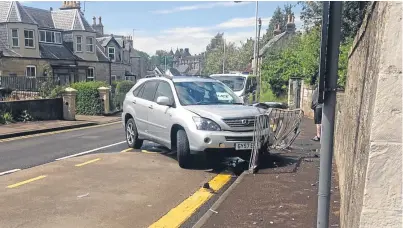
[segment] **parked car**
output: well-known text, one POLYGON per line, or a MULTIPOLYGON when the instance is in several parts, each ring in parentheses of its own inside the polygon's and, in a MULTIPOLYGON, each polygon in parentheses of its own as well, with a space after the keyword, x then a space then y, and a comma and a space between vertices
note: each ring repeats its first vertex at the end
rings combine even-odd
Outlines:
POLYGON ((146 78, 140 79, 136 85, 127 93, 123 105, 122 118, 126 133, 126 140, 129 147, 140 149, 144 140, 153 141, 177 152, 177 159, 180 167, 185 168, 189 167, 190 156, 195 153, 206 152, 219 152, 224 149, 237 150, 251 154, 255 116, 266 111, 256 107, 244 105, 240 99, 231 89, 221 82, 211 78, 178 76, 170 78, 162 77, 146 78))
POLYGON ((209 76, 224 83, 226 85, 233 90, 233 91, 244 103, 248 103, 248 98, 255 92, 257 83, 256 77, 252 75, 248 75, 237 73, 233 74, 214 74, 209 76))

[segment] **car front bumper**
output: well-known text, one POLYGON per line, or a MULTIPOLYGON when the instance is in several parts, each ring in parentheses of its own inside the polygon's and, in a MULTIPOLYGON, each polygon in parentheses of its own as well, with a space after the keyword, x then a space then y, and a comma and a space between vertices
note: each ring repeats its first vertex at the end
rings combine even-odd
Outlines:
POLYGON ((252 143, 253 139, 254 131, 243 132, 223 131, 204 131, 196 130, 194 131, 188 132, 189 143, 190 149, 193 153, 214 149, 235 149, 236 143, 252 143))

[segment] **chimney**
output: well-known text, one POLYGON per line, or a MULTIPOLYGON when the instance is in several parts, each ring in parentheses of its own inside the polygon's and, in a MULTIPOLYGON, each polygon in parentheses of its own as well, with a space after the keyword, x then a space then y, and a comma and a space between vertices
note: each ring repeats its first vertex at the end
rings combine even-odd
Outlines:
POLYGON ((63 4, 61 8, 60 9, 60 10, 71 9, 76 9, 80 10, 81 9, 80 5, 80 1, 63 1, 63 4))
POLYGON ((94 15, 92 19, 93 19, 93 26, 96 26, 96 17, 94 15))
POLYGON ((104 26, 102 24, 102 19, 99 15, 99 22, 100 23, 96 24, 96 18, 94 15, 93 19, 93 23, 92 27, 96 32, 98 37, 101 36, 105 35, 104 34, 104 26))
POLYGON ((53 9, 54 8, 50 7, 50 11, 53 11, 53 9))
POLYGON ((99 18, 99 25, 102 25, 102 19, 100 15, 99 18))
POLYGON ((273 32, 274 36, 279 35, 281 33, 280 26, 281 25, 277 24, 275 30, 273 32))
POLYGON ((294 16, 292 15, 288 15, 288 21, 286 25, 286 28, 287 32, 295 32, 295 26, 296 28, 294 21, 294 16))

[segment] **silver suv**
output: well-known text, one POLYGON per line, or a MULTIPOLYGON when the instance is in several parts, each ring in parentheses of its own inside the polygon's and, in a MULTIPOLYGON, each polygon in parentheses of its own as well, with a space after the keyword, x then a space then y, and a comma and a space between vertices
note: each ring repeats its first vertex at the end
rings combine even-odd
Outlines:
POLYGON ((245 106, 238 96, 233 93, 231 89, 221 82, 211 78, 176 76, 172 78, 159 77, 140 79, 136 84, 126 95, 123 105, 122 118, 126 133, 127 145, 132 148, 140 149, 144 140, 153 141, 177 152, 177 157, 180 167, 185 168, 189 167, 190 155, 199 152, 218 151, 226 149, 240 150, 250 154, 252 148, 253 132, 255 116, 265 111, 252 106, 245 106))

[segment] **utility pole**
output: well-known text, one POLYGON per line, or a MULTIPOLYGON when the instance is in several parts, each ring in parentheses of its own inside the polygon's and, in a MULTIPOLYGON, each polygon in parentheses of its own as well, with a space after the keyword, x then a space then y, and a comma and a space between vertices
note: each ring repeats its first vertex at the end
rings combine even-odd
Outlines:
POLYGON ((224 45, 223 50, 223 65, 222 72, 224 75, 225 71, 225 66, 226 52, 226 41, 224 37, 223 39, 223 47, 224 45))
POLYGON ((257 96, 256 95, 254 97, 253 101, 255 102, 257 100, 259 102, 260 102, 260 92, 262 83, 260 71, 259 64, 259 49, 260 33, 262 22, 260 17, 258 20, 258 30, 257 43, 256 41, 257 45, 256 64, 256 69, 257 75, 255 75, 259 81, 258 80, 259 88, 259 93, 258 91, 257 96))
POLYGON ((336 93, 338 74, 338 64, 339 50, 341 31, 341 22, 342 2, 338 1, 331 1, 329 6, 329 2, 323 2, 322 36, 322 39, 327 38, 327 45, 323 45, 325 40, 322 40, 321 53, 321 62, 319 74, 319 102, 324 104, 323 108, 322 131, 321 139, 320 164, 318 199, 317 228, 329 228, 330 197, 331 179, 334 136, 334 123, 336 100, 336 93), (327 12, 329 13, 328 34, 324 35, 323 29, 326 29, 327 23, 327 12), (325 64, 323 64, 324 59, 323 58, 323 48, 327 48, 326 59, 325 64), (325 72, 322 65, 326 65, 325 72))
MULTIPOLYGON (((255 36, 254 51, 253 60, 254 64, 253 73, 254 76, 257 76, 257 62, 258 54, 257 56, 258 40, 258 1, 256 1, 255 21, 255 36)), ((257 85, 256 91, 257 95, 257 101, 260 101, 260 87, 261 87, 260 83, 260 79, 259 78, 257 85)))

